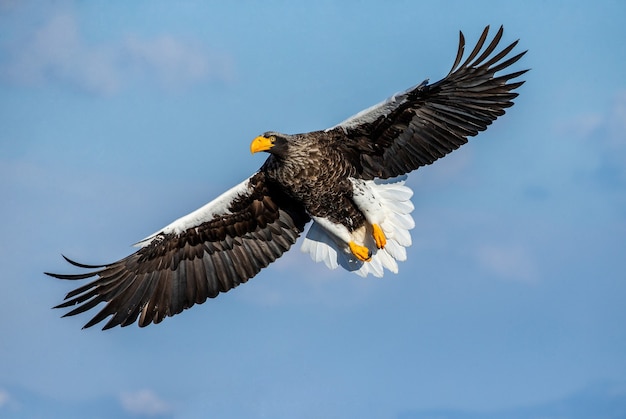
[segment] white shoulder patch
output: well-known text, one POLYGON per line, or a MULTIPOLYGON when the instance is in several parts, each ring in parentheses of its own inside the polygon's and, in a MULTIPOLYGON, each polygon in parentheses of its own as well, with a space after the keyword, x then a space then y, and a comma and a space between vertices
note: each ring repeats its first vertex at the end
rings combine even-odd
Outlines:
POLYGON ((355 258, 346 246, 345 240, 338 238, 336 232, 330 230, 324 225, 330 223, 314 221, 309 230, 302 244, 302 252, 309 253, 314 262, 324 262, 328 268, 334 269, 340 266, 359 275, 364 277, 371 274, 377 277, 383 277, 385 268, 394 273, 398 272, 397 261, 406 261, 406 247, 410 246, 412 242, 409 230, 415 226, 411 213, 414 207, 410 199, 413 193, 410 188, 404 185, 407 177, 402 176, 397 178, 384 180, 378 179, 367 181, 352 179, 355 190, 355 201, 365 214, 368 222, 379 224, 387 239, 387 245, 382 249, 377 249, 371 234, 370 228, 363 232, 359 232, 363 237, 364 244, 372 251, 372 259, 368 262, 363 262, 355 258))
POLYGON ((416 89, 424 86, 428 83, 428 79, 421 83, 410 88, 403 92, 399 92, 383 101, 359 112, 336 125, 325 130, 327 132, 333 129, 340 127, 344 129, 352 128, 361 124, 375 121, 378 117, 387 115, 395 109, 406 100, 408 94, 416 89))
POLYGON ((240 196, 249 194, 251 191, 249 184, 250 177, 239 184, 233 187, 202 207, 176 220, 160 230, 136 243, 134 246, 139 247, 144 247, 148 245, 160 235, 172 233, 179 234, 191 228, 197 227, 203 223, 211 220, 218 216, 223 215, 230 214, 229 207, 233 200, 240 196))

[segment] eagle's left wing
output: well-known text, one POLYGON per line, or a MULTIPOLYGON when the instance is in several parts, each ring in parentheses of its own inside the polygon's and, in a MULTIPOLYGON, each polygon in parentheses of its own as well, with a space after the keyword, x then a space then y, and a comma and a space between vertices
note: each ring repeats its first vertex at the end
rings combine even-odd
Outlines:
POLYGON ((339 144, 346 158, 355 168, 359 176, 366 179, 395 177, 432 163, 467 142, 467 137, 476 135, 504 113, 505 109, 513 105, 512 100, 518 95, 512 91, 522 85, 524 81, 510 82, 528 71, 524 70, 496 76, 496 73, 512 65, 524 55, 525 51, 511 57, 507 57, 516 45, 517 40, 499 52, 495 52, 503 32, 502 26, 493 39, 481 53, 488 34, 488 26, 467 59, 462 63, 465 41, 461 32, 457 55, 451 71, 444 79, 432 84, 426 81, 402 93, 395 95, 383 102, 359 113, 326 131, 331 133, 334 129, 341 140, 339 144))
POLYGON ((257 173, 203 207, 177 220, 160 231, 138 243, 141 249, 125 258, 107 265, 84 265, 66 258, 72 265, 92 271, 80 274, 47 274, 59 279, 79 280, 94 277, 98 278, 70 292, 63 303, 55 308, 76 307, 65 316, 79 314, 101 303, 107 303, 84 327, 89 327, 112 315, 103 329, 132 324, 139 318, 139 327, 161 322, 165 318, 231 289, 246 281, 280 256, 293 245, 309 219, 302 206, 286 197, 278 186, 267 182, 262 171, 257 173))

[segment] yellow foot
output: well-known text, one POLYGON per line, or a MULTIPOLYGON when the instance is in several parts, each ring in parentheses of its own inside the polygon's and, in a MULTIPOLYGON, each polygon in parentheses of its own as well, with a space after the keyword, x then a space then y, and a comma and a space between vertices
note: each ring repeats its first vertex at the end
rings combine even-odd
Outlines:
POLYGON ((351 251, 358 260, 365 262, 369 262, 371 259, 371 252, 367 247, 361 246, 352 241, 348 243, 351 251))
POLYGON ((386 238, 381 228, 378 224, 373 224, 372 227, 372 234, 376 244, 377 248, 380 249, 384 248, 386 244, 386 238))

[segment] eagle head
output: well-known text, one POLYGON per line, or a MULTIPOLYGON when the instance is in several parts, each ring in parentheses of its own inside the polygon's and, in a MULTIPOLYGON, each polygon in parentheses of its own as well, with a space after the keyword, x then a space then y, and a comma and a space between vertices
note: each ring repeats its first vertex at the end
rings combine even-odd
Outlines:
POLYGON ((288 140, 286 135, 274 132, 267 132, 262 135, 257 137, 251 142, 250 147, 251 154, 263 151, 282 157, 286 156, 288 147, 288 140))

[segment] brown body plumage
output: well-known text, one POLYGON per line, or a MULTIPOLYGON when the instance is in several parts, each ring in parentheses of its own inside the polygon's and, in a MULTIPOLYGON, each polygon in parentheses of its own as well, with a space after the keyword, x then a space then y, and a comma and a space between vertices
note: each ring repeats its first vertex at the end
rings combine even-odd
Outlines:
POLYGON ((308 214, 329 219, 333 222, 343 224, 350 230, 360 227, 366 221, 363 215, 352 200, 352 185, 348 178, 357 175, 355 167, 348 164, 340 148, 343 138, 335 132, 316 131, 310 133, 291 136, 277 133, 267 133, 263 136, 272 136, 286 145, 273 147, 268 151, 272 153, 260 170, 267 178, 281 185, 284 192, 297 202, 301 202, 308 214))
POLYGON ((140 327, 156 322, 231 289, 248 280, 291 247, 312 217, 315 222, 306 238, 321 243, 310 246, 311 256, 333 268, 339 265, 327 255, 340 254, 349 258, 345 269, 382 276, 382 268, 394 270, 405 255, 412 205, 406 202, 406 187, 398 187, 389 198, 381 199, 384 187, 375 181, 399 176, 431 163, 467 142, 467 138, 483 130, 512 105, 522 81, 511 82, 526 70, 495 76, 498 72, 517 62, 525 53, 507 57, 518 41, 496 52, 502 33, 502 27, 487 45, 487 27, 466 60, 462 62, 465 40, 461 33, 458 52, 451 71, 444 79, 432 84, 424 82, 352 117, 330 129, 303 134, 287 135, 270 132, 256 138, 251 145, 252 152, 265 151, 271 154, 257 173, 202 208, 178 220, 139 243, 141 249, 126 258, 108 265, 83 265, 66 258, 72 265, 92 270, 82 274, 48 274, 57 278, 75 280, 96 277, 93 281, 70 292, 58 307, 76 307, 65 315, 76 315, 104 302, 106 306, 84 327, 89 327, 112 315, 103 328, 130 325, 138 319, 140 327), (398 213, 384 207, 390 203, 398 213))

